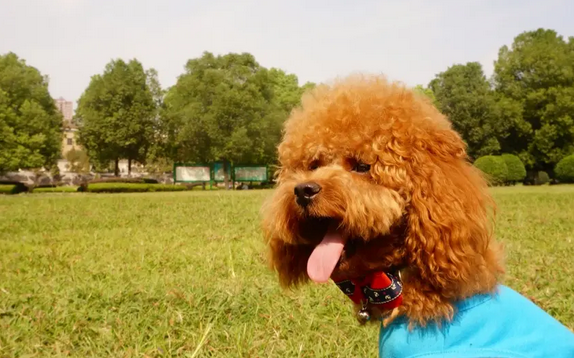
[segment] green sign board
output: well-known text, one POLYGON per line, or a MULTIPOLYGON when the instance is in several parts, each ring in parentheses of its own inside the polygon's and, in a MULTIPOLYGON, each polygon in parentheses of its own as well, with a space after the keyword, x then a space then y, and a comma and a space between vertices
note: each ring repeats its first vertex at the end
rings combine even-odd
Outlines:
MULTIPOLYGON (((224 178, 223 163, 203 164, 197 164, 175 163, 174 166, 173 176, 174 182, 188 183, 209 182, 224 182, 224 178)), ((247 165, 239 166, 233 166, 228 163, 227 169, 230 176, 229 179, 232 182, 264 182, 268 181, 268 166, 247 165)))
MULTIPOLYGON (((214 181, 217 182, 224 182, 224 178, 223 163, 214 163, 213 165, 214 177, 214 181)), ((229 162, 227 165, 227 169, 228 175, 231 175, 231 164, 229 162)), ((229 178, 230 182, 232 180, 231 176, 229 178)))
POLYGON ((174 182, 186 182, 190 183, 199 182, 210 182, 211 178, 211 169, 209 165, 178 164, 174 164, 174 182))
POLYGON ((268 179, 268 168, 265 166, 238 166, 234 168, 234 180, 238 182, 266 182, 268 179))

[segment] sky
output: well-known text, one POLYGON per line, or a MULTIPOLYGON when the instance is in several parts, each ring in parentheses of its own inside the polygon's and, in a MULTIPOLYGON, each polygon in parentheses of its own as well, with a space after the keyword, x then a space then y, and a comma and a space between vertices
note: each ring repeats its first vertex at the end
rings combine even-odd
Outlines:
POLYGON ((358 72, 383 75, 411 86, 428 83, 436 75, 454 64, 478 61, 483 65, 486 74, 491 75, 500 46, 511 45, 514 37, 522 32, 543 28, 553 29, 566 38, 574 35, 574 1, 570 0, 340 0, 202 0, 0 0, 0 54, 13 52, 49 77, 49 90, 54 98, 63 97, 76 103, 94 75, 102 72, 107 62, 117 58, 129 59, 136 58, 147 68, 155 68, 164 89, 175 84, 187 60, 201 56, 205 50, 219 55, 231 52, 249 52, 265 67, 276 67, 297 75, 301 84, 308 81, 323 82, 358 72))

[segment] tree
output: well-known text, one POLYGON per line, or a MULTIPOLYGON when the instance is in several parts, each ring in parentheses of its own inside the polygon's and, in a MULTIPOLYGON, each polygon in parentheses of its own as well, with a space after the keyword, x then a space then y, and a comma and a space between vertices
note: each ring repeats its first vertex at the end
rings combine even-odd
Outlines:
POLYGON ((431 102, 431 103, 437 107, 439 106, 435 95, 432 89, 428 87, 425 87, 419 84, 413 88, 414 91, 419 93, 427 97, 431 102))
POLYGON ((296 75, 292 74, 287 74, 284 70, 273 68, 269 70, 270 80, 272 83, 274 94, 274 100, 277 104, 280 112, 273 115, 270 119, 276 121, 270 124, 270 129, 265 138, 266 147, 264 151, 266 153, 264 162, 267 164, 274 163, 276 156, 276 149, 281 139, 283 124, 286 119, 290 114, 293 109, 301 104, 301 100, 304 93, 314 88, 316 85, 311 82, 306 82, 303 86, 299 86, 299 81, 296 75))
POLYGON ((12 171, 22 169, 45 167, 50 169, 55 166, 61 152, 62 128, 63 119, 48 91, 48 79, 42 75, 36 68, 29 66, 14 53, 9 53, 0 57, 0 172, 12 171))
POLYGON ((168 92, 165 99, 164 119, 167 125, 168 141, 173 144, 171 153, 174 160, 208 163, 216 161, 224 162, 226 183, 228 178, 227 163, 231 162, 240 163, 265 164, 275 159, 274 147, 278 140, 279 126, 285 118, 285 111, 293 101, 291 91, 293 87, 293 78, 284 78, 279 74, 272 75, 268 70, 258 64, 251 54, 229 54, 219 57, 207 52, 200 58, 189 60, 185 68, 185 72, 168 92), (282 102, 276 100, 275 94, 276 87, 285 87, 282 102), (285 80, 289 85, 278 84, 285 80))
POLYGON ((154 122, 154 132, 150 147, 147 154, 146 163, 146 170, 150 173, 164 173, 168 167, 172 169, 173 163, 168 158, 168 147, 165 122, 162 119, 161 115, 164 108, 164 100, 166 91, 162 89, 159 83, 157 71, 153 69, 147 70, 148 82, 148 86, 152 94, 155 105, 155 112, 153 116, 154 122))
POLYGON ((310 82, 305 83, 303 86, 299 86, 299 80, 295 74, 288 74, 283 70, 275 68, 271 68, 269 71, 270 80, 272 81, 275 98, 281 108, 288 114, 290 113, 292 109, 300 104, 303 93, 315 87, 315 84, 310 82))
POLYGON ((479 63, 471 62, 464 65, 456 65, 449 67, 446 71, 439 74, 430 82, 429 87, 436 97, 438 107, 452 122, 454 127, 461 135, 467 144, 469 155, 475 158, 480 156, 496 154, 500 152, 501 148, 500 139, 505 137, 513 121, 512 117, 516 115, 516 107, 499 99, 494 95, 479 63))
POLYGON ((84 150, 78 149, 72 149, 66 153, 64 157, 68 162, 68 170, 75 173, 88 173, 90 170, 90 166, 89 159, 87 155, 84 150))
POLYGON ((158 102, 161 98, 161 90, 157 81, 157 73, 153 69, 146 72, 141 63, 136 60, 132 60, 128 62, 118 59, 107 64, 103 74, 93 76, 88 87, 80 98, 77 110, 80 142, 86 149, 90 158, 100 164, 114 161, 114 175, 119 176, 119 168, 118 164, 120 159, 128 159, 128 170, 131 174, 131 165, 134 160, 145 164, 149 149, 157 136, 158 116, 158 102))
POLYGON ((497 92, 510 101, 520 103, 522 110, 522 126, 524 130, 520 133, 511 133, 506 139, 505 146, 517 153, 522 153, 521 158, 531 169, 551 172, 554 165, 561 159, 574 151, 574 38, 567 42, 553 30, 537 29, 539 30, 522 33, 515 38, 511 48, 504 46, 500 49, 498 59, 495 64, 494 81, 497 92))

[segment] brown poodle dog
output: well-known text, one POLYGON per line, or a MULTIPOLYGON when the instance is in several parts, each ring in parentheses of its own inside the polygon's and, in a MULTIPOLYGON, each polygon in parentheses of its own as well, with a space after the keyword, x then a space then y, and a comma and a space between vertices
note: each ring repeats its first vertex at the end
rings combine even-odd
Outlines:
POLYGON ((400 304, 395 307, 368 300, 354 301, 367 316, 383 319, 385 327, 396 318, 403 317, 410 328, 451 321, 457 312, 457 303, 477 295, 495 293, 499 278, 503 271, 499 246, 493 241, 491 208, 493 203, 488 193, 486 182, 478 171, 468 161, 463 140, 452 128, 450 122, 423 96, 379 77, 352 77, 328 86, 321 86, 304 96, 301 108, 295 109, 285 125, 284 139, 279 146, 279 168, 276 191, 264 206, 263 228, 271 253, 271 262, 283 286, 290 287, 307 281, 326 282, 331 279, 337 283, 360 280, 376 272, 388 273, 392 283, 399 283, 400 304))

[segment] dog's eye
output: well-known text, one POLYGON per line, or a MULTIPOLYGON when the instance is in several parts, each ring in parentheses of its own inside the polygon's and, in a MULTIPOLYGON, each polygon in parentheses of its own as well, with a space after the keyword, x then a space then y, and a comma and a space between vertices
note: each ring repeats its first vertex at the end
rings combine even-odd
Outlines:
POLYGON ((316 170, 320 165, 319 161, 315 160, 311 162, 308 167, 309 170, 312 171, 316 170))
POLYGON ((353 166, 352 170, 359 173, 365 173, 369 171, 371 166, 367 164, 359 162, 358 162, 353 166))

